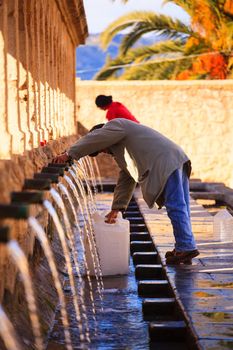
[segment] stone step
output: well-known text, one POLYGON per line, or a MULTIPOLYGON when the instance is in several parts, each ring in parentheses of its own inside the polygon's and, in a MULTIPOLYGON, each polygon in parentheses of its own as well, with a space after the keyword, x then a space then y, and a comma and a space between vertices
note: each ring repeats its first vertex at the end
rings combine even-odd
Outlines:
POLYGON ((158 263, 158 261, 159 257, 157 252, 137 252, 133 253, 133 261, 134 265, 143 264, 154 264, 158 263))
POLYGON ((148 227, 144 224, 130 224, 130 232, 143 232, 148 231, 147 228, 148 227))
POLYGON ((131 254, 135 253, 136 252, 151 252, 155 251, 155 247, 153 242, 147 241, 131 241, 130 246, 130 250, 131 254))
POLYGON ((145 232, 136 233, 132 232, 131 234, 130 232, 130 241, 152 241, 151 237, 149 233, 145 232))
POLYGON ((151 340, 154 341, 166 341, 169 339, 175 342, 176 341, 185 341, 186 339, 187 333, 187 329, 186 325, 184 321, 167 321, 163 322, 150 322, 149 325, 149 335, 151 340))
POLYGON ((128 207, 125 211, 125 213, 133 212, 136 213, 134 212, 139 212, 139 208, 136 206, 128 206, 128 207))
POLYGON ((129 206, 126 210, 126 212, 130 212, 131 211, 135 213, 135 212, 139 212, 139 210, 138 206, 134 205, 136 206, 129 206))
MULTIPOLYGON (((186 342, 178 341, 173 342, 171 339, 166 340, 168 341, 150 341, 150 350, 154 349, 157 350, 188 350, 193 349, 197 350, 197 348, 196 347, 192 348, 189 346, 188 346, 186 342)), ((49 348, 48 350, 50 350, 49 348)))
POLYGON ((170 286, 167 280, 142 280, 138 282, 138 292, 139 296, 144 297, 171 297, 172 295, 171 287, 170 286))
POLYGON ((130 225, 136 224, 138 225, 140 224, 144 224, 145 226, 145 222, 143 218, 141 217, 142 218, 129 217, 126 219, 130 221, 130 225))
POLYGON ((114 192, 115 187, 116 185, 115 184, 107 183, 103 183, 102 186, 103 186, 103 190, 106 192, 114 192))
POLYGON ((176 303, 175 298, 147 298, 143 300, 142 305, 142 310, 144 315, 149 315, 153 314, 160 315, 169 315, 174 314, 175 308, 176 303))
POLYGON ((159 279, 160 280, 164 278, 165 278, 165 273, 162 267, 162 265, 158 264, 153 265, 145 264, 137 265, 135 269, 135 276, 137 280, 155 280, 159 279))
POLYGON ((136 201, 130 201, 130 203, 129 203, 127 208, 133 207, 137 207, 138 209, 138 205, 136 201))
POLYGON ((123 214, 123 218, 127 219, 134 218, 143 218, 143 217, 140 212, 130 212, 132 211, 124 213, 123 214))

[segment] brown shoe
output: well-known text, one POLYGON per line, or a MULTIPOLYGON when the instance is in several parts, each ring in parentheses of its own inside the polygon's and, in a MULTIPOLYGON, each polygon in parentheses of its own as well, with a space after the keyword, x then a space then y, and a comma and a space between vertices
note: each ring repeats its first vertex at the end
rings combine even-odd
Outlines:
POLYGON ((185 264, 192 264, 192 259, 200 254, 198 250, 193 250, 191 251, 181 252, 173 251, 174 253, 167 256, 166 259, 166 263, 169 265, 178 265, 182 263, 185 264))
POLYGON ((165 258, 169 257, 170 256, 174 256, 176 252, 176 250, 174 249, 171 251, 167 251, 165 254, 165 258))

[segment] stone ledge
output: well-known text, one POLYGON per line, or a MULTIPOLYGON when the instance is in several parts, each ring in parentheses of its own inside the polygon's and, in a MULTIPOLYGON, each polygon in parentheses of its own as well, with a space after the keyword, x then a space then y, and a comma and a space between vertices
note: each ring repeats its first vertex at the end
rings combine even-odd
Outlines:
POLYGON ((33 177, 34 173, 40 172, 43 166, 47 165, 51 161, 53 157, 61 153, 77 140, 77 136, 73 135, 72 136, 60 138, 59 140, 52 141, 45 146, 37 148, 27 152, 23 155, 13 155, 11 160, 0 160, 0 175, 1 179, 0 186, 0 203, 6 203, 10 201, 10 191, 17 191, 21 190, 24 182, 25 178, 29 178, 33 177))

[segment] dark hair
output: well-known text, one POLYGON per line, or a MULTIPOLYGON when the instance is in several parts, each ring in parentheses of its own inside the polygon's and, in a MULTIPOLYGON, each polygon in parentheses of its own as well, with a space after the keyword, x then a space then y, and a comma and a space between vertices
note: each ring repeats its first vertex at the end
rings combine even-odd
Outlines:
POLYGON ((98 95, 96 98, 95 102, 97 106, 101 108, 104 107, 105 107, 112 103, 112 96, 98 95))
MULTIPOLYGON (((90 132, 94 131, 94 130, 102 128, 105 124, 103 123, 99 124, 98 124, 92 127, 89 131, 90 132)), ((99 153, 99 151, 98 151, 96 152, 95 152, 91 154, 89 154, 90 157, 94 157, 98 155, 99 153)))
POLYGON ((94 131, 94 130, 102 128, 105 124, 103 123, 99 123, 101 124, 98 124, 92 127, 89 131, 90 132, 94 131))

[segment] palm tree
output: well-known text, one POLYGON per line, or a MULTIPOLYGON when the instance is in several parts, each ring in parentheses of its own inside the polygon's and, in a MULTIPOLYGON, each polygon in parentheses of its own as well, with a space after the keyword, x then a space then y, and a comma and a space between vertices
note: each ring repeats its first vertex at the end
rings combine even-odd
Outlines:
POLYGON ((165 79, 220 79, 233 78, 233 55, 232 51, 233 41, 233 0, 164 0, 164 4, 170 2, 182 8, 190 17, 190 24, 187 24, 180 20, 152 12, 136 11, 121 17, 108 26, 101 36, 101 41, 103 48, 107 48, 115 36, 123 30, 128 29, 127 35, 124 35, 119 47, 118 55, 115 59, 108 58, 104 66, 97 74, 95 79, 99 80, 114 79, 140 80, 165 79), (142 36, 152 32, 155 36, 155 42, 149 46, 134 47, 142 36), (158 35, 162 38, 159 42, 157 41, 158 35))

